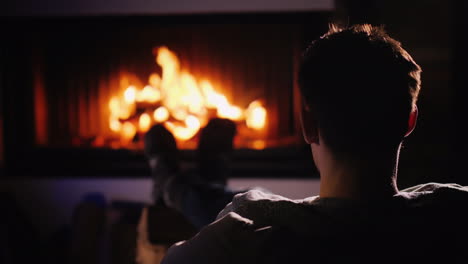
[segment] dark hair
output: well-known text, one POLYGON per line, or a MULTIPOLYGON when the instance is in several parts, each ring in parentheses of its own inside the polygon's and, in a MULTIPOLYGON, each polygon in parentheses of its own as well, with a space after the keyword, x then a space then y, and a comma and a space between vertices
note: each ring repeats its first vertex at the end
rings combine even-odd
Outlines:
POLYGON ((408 120, 411 112, 414 108, 420 88, 420 77, 421 69, 403 48, 399 42, 387 35, 383 28, 369 25, 357 25, 342 29, 331 24, 329 32, 313 42, 306 50, 303 56, 298 78, 305 107, 310 111, 319 130, 322 138, 336 155, 364 154, 371 155, 377 151, 388 151, 398 146, 401 142, 408 128, 408 120))

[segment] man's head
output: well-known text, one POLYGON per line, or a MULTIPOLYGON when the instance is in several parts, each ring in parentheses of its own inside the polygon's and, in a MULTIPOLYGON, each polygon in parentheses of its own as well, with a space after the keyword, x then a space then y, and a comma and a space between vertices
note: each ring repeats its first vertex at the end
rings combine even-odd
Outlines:
POLYGON ((329 32, 313 42, 304 53, 299 74, 299 84, 303 98, 303 124, 305 140, 309 143, 319 143, 319 138, 327 145, 337 159, 358 155, 368 157, 378 154, 388 154, 397 150, 402 140, 413 129, 417 111, 416 102, 420 87, 420 68, 398 42, 387 35, 382 28, 369 25, 358 25, 343 29, 331 26, 329 32))

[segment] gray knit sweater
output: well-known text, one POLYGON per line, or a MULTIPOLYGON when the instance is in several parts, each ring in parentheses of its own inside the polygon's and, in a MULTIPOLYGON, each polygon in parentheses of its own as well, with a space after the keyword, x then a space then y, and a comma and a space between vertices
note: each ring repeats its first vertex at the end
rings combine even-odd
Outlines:
MULTIPOLYGON (((200 263, 284 263, 284 258, 291 254, 298 255, 304 254, 313 260, 316 252, 326 258, 337 251, 345 255, 343 246, 358 252, 361 248, 356 246, 360 236, 369 242, 364 244, 367 249, 387 240, 392 248, 401 242, 401 249, 405 250, 415 243, 407 239, 399 239, 402 235, 406 236, 413 232, 415 237, 428 234, 427 238, 433 238, 436 228, 431 226, 438 223, 443 219, 448 220, 441 215, 450 212, 466 211, 468 207, 468 187, 452 184, 427 183, 403 190, 386 201, 356 201, 334 198, 323 199, 317 196, 299 200, 293 200, 277 195, 256 190, 249 191, 238 195, 220 212, 216 221, 202 229, 196 236, 189 240, 177 243, 170 248, 162 263, 167 264, 200 263), (372 232, 386 231, 376 235, 372 232), (310 246, 303 246, 310 242, 310 246), (281 231, 279 236, 277 230, 281 231)), ((455 226, 456 219, 451 220, 455 226)), ((381 263, 384 258, 375 263, 381 263)), ((365 256, 371 256, 371 252, 365 256)))

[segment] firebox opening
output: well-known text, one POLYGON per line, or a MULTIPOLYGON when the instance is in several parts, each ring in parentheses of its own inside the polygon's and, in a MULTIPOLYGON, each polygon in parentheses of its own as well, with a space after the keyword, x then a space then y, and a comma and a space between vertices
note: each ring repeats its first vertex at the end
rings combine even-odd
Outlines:
POLYGON ((165 45, 154 49, 155 59, 161 69, 160 73, 154 72, 148 78, 147 83, 132 78, 128 75, 120 76, 119 80, 121 87, 128 87, 119 95, 113 95, 109 100, 109 129, 115 133, 114 138, 105 139, 101 136, 96 136, 93 144, 97 146, 109 146, 114 148, 131 147, 137 143, 136 147, 141 146, 141 140, 135 140, 135 137, 141 138, 154 124, 163 124, 174 136, 182 149, 195 148, 195 140, 201 130, 212 118, 222 118, 234 121, 237 125, 238 134, 235 146, 259 148, 265 145, 264 139, 267 111, 260 99, 250 102, 245 109, 231 103, 224 94, 220 92, 220 88, 215 88, 209 79, 200 79, 181 67, 179 57, 165 45))
MULTIPOLYGON (((53 153, 54 159, 62 159, 59 149, 75 156, 85 152, 99 153, 100 160, 111 160, 112 150, 141 154, 144 133, 154 124, 162 123, 176 136, 179 149, 190 151, 196 148, 199 132, 212 117, 228 118, 236 122, 238 131, 234 144, 238 152, 264 153, 278 148, 303 148, 298 119, 299 96, 294 80, 299 57, 307 42, 327 28, 328 13, 309 12, 304 13, 204 15, 165 16, 99 17, 12 18, 8 22, 12 23, 11 33, 15 40, 9 47, 7 59, 14 70, 7 73, 5 136, 13 135, 14 141, 4 142, 7 162, 27 153, 38 153, 37 161, 53 153), (21 92, 10 88, 22 87, 21 92)), ((36 161, 41 167, 48 162, 36 161)), ((84 164, 81 155, 79 163, 84 164)))

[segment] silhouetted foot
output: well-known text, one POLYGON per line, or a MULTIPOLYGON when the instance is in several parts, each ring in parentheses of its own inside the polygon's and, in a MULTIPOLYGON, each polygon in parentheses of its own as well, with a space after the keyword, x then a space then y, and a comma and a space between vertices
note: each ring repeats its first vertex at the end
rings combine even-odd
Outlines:
POLYGON ((227 180, 227 176, 229 168, 230 157, 233 150, 233 141, 237 131, 235 123, 229 119, 215 118, 210 120, 206 127, 204 127, 201 131, 198 147, 198 163, 199 175, 201 179, 211 183, 219 183, 225 185, 227 180))
POLYGON ((172 173, 179 172, 179 151, 177 147, 175 139, 171 132, 162 125, 158 124, 151 127, 149 131, 145 134, 144 141, 144 149, 146 156, 150 159, 158 158, 161 161, 155 166, 151 166, 154 168, 164 166, 172 173))
POLYGON ((178 174, 180 170, 179 159, 179 151, 178 151, 175 139, 171 132, 166 129, 162 124, 152 126, 144 137, 144 150, 150 166, 153 178, 153 197, 155 203, 162 199, 163 192, 170 178, 178 174))

